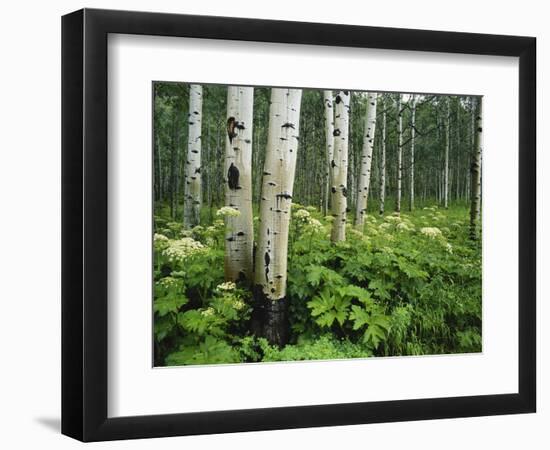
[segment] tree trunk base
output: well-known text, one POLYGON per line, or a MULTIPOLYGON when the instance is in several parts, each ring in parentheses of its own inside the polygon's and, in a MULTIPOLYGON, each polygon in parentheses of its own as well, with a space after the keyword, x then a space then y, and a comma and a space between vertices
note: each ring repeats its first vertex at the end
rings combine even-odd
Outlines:
POLYGON ((254 291, 254 299, 253 310, 251 318, 251 327, 252 331, 256 336, 266 338, 270 345, 281 347, 285 346, 288 342, 289 335, 288 304, 286 297, 274 300, 270 299, 264 294, 261 286, 255 286, 254 291))

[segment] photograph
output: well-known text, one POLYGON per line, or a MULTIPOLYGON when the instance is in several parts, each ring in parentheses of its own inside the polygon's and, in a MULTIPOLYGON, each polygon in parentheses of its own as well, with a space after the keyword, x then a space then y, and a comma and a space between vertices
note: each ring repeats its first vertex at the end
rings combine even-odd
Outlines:
POLYGON ((154 366, 275 362, 475 353, 482 352, 482 261, 481 222, 482 96, 325 89, 235 86, 155 81, 153 85, 153 197, 154 201, 153 268, 154 285, 153 312, 154 366))

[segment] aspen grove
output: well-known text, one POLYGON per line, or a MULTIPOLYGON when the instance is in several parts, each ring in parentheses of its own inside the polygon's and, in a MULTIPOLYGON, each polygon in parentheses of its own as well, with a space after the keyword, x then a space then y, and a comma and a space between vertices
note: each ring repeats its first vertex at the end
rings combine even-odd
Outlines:
POLYGON ((481 352, 481 267, 483 118, 481 97, 412 93, 209 85, 159 82, 153 83, 154 323, 154 366, 355 358, 481 352))

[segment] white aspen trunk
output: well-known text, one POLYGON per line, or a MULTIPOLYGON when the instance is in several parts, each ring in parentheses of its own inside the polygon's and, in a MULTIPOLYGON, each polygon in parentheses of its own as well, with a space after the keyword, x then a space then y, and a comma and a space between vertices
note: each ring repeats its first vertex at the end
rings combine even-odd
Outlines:
POLYGON ((449 100, 447 97, 446 102, 446 108, 445 131, 445 149, 444 172, 444 184, 443 188, 444 202, 444 208, 448 208, 449 194, 449 157, 450 135, 450 111, 449 100))
POLYGON ((190 85, 189 111, 188 118, 189 131, 188 136, 188 147, 184 173, 184 216, 183 224, 186 229, 192 228, 200 223, 201 193, 201 140, 202 118, 202 85, 190 85))
POLYGON ((482 143, 482 98, 475 99, 475 125, 471 169, 471 188, 470 229, 470 238, 475 241, 478 237, 478 224, 480 216, 481 200, 481 165, 482 143))
POLYGON ((460 147, 461 149, 460 142, 460 135, 461 127, 459 111, 460 109, 460 99, 457 103, 455 119, 455 135, 456 139, 455 143, 456 153, 457 154, 456 159, 456 200, 459 201, 461 200, 461 194, 460 173, 461 163, 460 152, 461 154, 460 147))
POLYGON ((334 218, 332 226, 331 242, 345 241, 345 227, 347 219, 347 175, 348 169, 349 119, 350 91, 339 91, 335 98, 335 122, 333 136, 334 134, 334 155, 331 165, 332 169, 331 192, 331 203, 332 215, 334 218))
POLYGON ((326 156, 325 193, 324 213, 327 214, 329 206, 331 175, 331 163, 333 159, 334 142, 334 138, 333 134, 334 130, 334 119, 333 96, 332 91, 328 90, 324 90, 323 93, 324 108, 325 128, 326 156))
POLYGON ((225 255, 225 280, 230 281, 252 281, 253 263, 253 242, 254 238, 253 225, 252 196, 252 143, 253 121, 253 107, 254 87, 245 87, 229 86, 227 90, 227 125, 224 172, 225 176, 225 205, 240 211, 240 215, 235 217, 231 216, 226 216, 225 255))
POLYGON ((255 287, 254 291, 255 307, 253 318, 254 331, 265 337, 272 344, 281 346, 286 344, 288 337, 288 327, 286 291, 288 239, 292 197, 299 137, 300 110, 302 91, 298 89, 272 89, 269 117, 268 139, 263 173, 258 240, 255 256, 255 287))
POLYGON ((371 167, 376 125, 377 99, 377 93, 367 93, 368 100, 367 111, 365 119, 365 133, 363 139, 362 153, 360 165, 360 170, 357 188, 357 196, 355 220, 355 226, 362 231, 364 226, 364 220, 367 209, 369 191, 371 174, 371 167))
POLYGON ((386 173, 386 115, 385 104, 383 105, 382 126, 382 140, 381 151, 380 174, 380 204, 379 211, 380 215, 383 215, 385 210, 385 195, 386 173))
POLYGON ((401 94, 398 94, 397 110, 398 112, 398 137, 397 160, 397 191, 395 211, 399 214, 401 210, 402 179, 402 163, 403 131, 402 118, 403 112, 401 106, 401 94))
POLYGON ((415 130, 416 120, 416 96, 412 94, 411 115, 411 138, 410 161, 410 166, 409 179, 410 183, 409 192, 409 210, 413 211, 414 207, 415 195, 415 155, 415 136, 416 128, 415 130))

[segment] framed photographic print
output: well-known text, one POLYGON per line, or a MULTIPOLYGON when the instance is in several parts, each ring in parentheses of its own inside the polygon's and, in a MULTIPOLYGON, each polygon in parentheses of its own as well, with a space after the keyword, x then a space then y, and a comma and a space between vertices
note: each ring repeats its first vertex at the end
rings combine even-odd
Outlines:
POLYGON ((84 441, 91 441, 535 412, 536 401, 535 320, 535 164, 535 38, 262 20, 84 9, 62 17, 62 172, 63 178, 62 433, 84 441))

